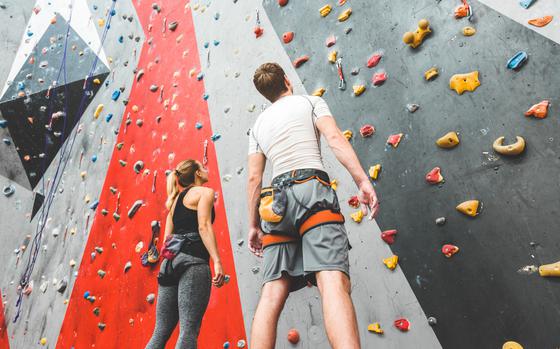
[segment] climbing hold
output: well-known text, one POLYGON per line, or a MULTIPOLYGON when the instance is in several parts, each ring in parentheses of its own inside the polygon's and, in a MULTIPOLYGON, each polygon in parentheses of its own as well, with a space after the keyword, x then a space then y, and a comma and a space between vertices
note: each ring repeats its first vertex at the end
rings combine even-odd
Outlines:
POLYGON ((100 308, 99 307, 95 307, 92 311, 95 316, 99 316, 100 312, 100 308))
POLYGON ((316 96, 321 97, 325 92, 326 91, 325 88, 321 87, 317 89, 311 94, 314 96, 316 96))
POLYGON ((124 269, 125 274, 132 266, 132 263, 129 261, 125 264, 124 269))
POLYGON ((278 3, 280 7, 283 7, 287 5, 289 0, 278 0, 278 3))
POLYGON ((537 104, 533 105, 529 110, 524 113, 525 116, 534 116, 532 117, 543 119, 541 118, 546 118, 548 112, 548 108, 550 104, 551 103, 547 100, 543 100, 537 104))
POLYGON ((56 288, 57 292, 62 293, 66 290, 67 286, 67 281, 65 280, 61 280, 56 284, 56 288))
POLYGON ((397 148, 403 136, 403 133, 398 133, 400 134, 394 134, 389 136, 386 143, 390 145, 394 148, 397 148))
POLYGON ((101 322, 98 323, 98 328, 102 331, 106 328, 106 324, 101 322))
POLYGON ((466 17, 471 17, 472 15, 472 11, 471 7, 467 2, 466 0, 462 0, 463 4, 455 8, 454 13, 455 18, 458 19, 466 17))
POLYGON ((47 344, 47 339, 48 338, 44 337, 40 339, 40 344, 44 346, 45 345, 47 344))
POLYGON ((105 117, 105 121, 108 122, 112 119, 113 115, 114 114, 110 113, 105 117))
POLYGON ((353 87, 353 91, 355 96, 360 96, 366 89, 365 85, 354 85, 353 87))
POLYGON ((537 27, 543 27, 547 25, 553 20, 553 16, 548 15, 543 17, 531 19, 527 22, 530 24, 537 27))
POLYGON ((361 136, 365 138, 368 137, 372 136, 375 132, 375 130, 374 126, 367 124, 365 125, 364 125, 360 128, 360 132, 361 136))
POLYGON ((445 224, 446 220, 446 218, 444 217, 438 217, 440 218, 436 218, 435 223, 440 226, 445 224))
POLYGON ((303 65, 303 64, 309 60, 309 56, 307 55, 306 55, 298 57, 293 63, 293 66, 296 68, 298 68, 303 65))
POLYGON ((143 161, 139 160, 134 164, 133 169, 138 175, 143 168, 144 168, 144 164, 143 161))
POLYGON ((398 263, 398 256, 396 255, 394 255, 383 260, 383 262, 386 266, 388 268, 393 271, 396 267, 398 263))
POLYGON ((424 73, 425 80, 429 81, 433 79, 439 75, 439 71, 438 71, 437 67, 432 67, 424 73))
POLYGON ((335 63, 337 58, 338 53, 335 49, 328 54, 328 61, 333 64, 335 63))
POLYGON ((153 304, 155 300, 155 294, 153 293, 151 293, 147 295, 146 300, 149 304, 153 304))
POLYGON ((144 70, 142 69, 140 69, 136 74, 136 82, 139 82, 141 78, 142 78, 144 74, 144 70))
POLYGON ((6 128, 8 124, 8 121, 6 120, 0 120, 0 128, 6 128))
POLYGON ((425 19, 421 19, 418 23, 418 29, 414 32, 406 32, 403 36, 403 42, 413 48, 416 48, 422 43, 424 39, 431 31, 429 27, 429 21, 425 19))
POLYGON ((449 84, 450 88, 456 91, 460 96, 465 91, 474 91, 479 85, 480 87, 480 82, 478 78, 479 73, 478 71, 474 71, 469 73, 463 74, 459 74, 453 75, 450 79, 449 84))
POLYGON ((508 60, 507 65, 506 65, 508 69, 515 70, 520 69, 524 64, 527 60, 528 56, 526 52, 522 51, 518 51, 513 57, 508 60))
POLYGON ((220 139, 221 138, 221 134, 217 133, 216 133, 211 136, 211 140, 214 142, 220 139))
POLYGON ((330 183, 331 188, 336 191, 337 189, 338 183, 337 179, 332 179, 330 183))
POLYGON ((383 84, 387 79, 387 74, 384 72, 377 72, 379 73, 375 73, 372 78, 372 82, 374 86, 379 86, 383 84))
POLYGON ((152 92, 156 92, 158 90, 158 86, 154 84, 152 84, 149 88, 150 91, 152 92))
POLYGON ((104 105, 103 104, 99 104, 96 108, 94 112, 94 118, 96 118, 97 119, 102 111, 104 107, 104 105))
POLYGON ((137 212, 139 209, 143 204, 144 203, 143 200, 137 200, 137 202, 136 200, 130 209, 129 208, 128 214, 127 214, 129 218, 133 218, 133 217, 137 212))
POLYGON ((372 68, 376 66, 380 61, 383 55, 376 53, 369 57, 366 65, 368 68, 372 68))
POLYGON ((356 223, 360 223, 362 220, 364 215, 362 211, 362 209, 351 214, 351 217, 356 223))
POLYGON ((293 344, 297 344, 298 343, 300 339, 299 332, 295 329, 290 329, 288 332, 287 338, 289 342, 293 344))
POLYGON ((519 2, 520 6, 521 6, 526 9, 530 7, 536 0, 522 0, 519 2))
POLYGON ((204 126, 199 122, 198 121, 195 125, 195 128, 199 130, 200 129, 204 126))
POLYGON ((519 136, 516 137, 516 142, 509 145, 503 145, 504 138, 503 136, 496 139, 493 144, 493 149, 498 153, 504 155, 517 155, 523 152, 525 148, 525 139, 519 136))
POLYGON ((254 33, 256 37, 257 38, 258 38, 263 35, 264 29, 262 27, 257 25, 254 29, 254 33))
POLYGON ((420 106, 417 104, 415 104, 411 103, 413 104, 408 104, 407 103, 406 108, 409 113, 413 113, 417 111, 418 110, 420 106))
POLYGON ((327 4, 319 9, 319 10, 321 17, 325 17, 331 12, 332 8, 332 6, 327 4))
POLYGON ((331 35, 325 40, 325 43, 326 47, 331 47, 336 44, 336 36, 332 35, 331 35))
POLYGON ((466 215, 474 217, 478 215, 480 212, 478 211, 479 209, 480 202, 477 200, 470 200, 462 203, 457 206, 456 209, 460 212, 466 215))
POLYGON ((377 180, 379 174, 381 170, 381 164, 377 164, 369 168, 368 173, 371 178, 375 180, 377 180))
POLYGON ((174 31, 175 31, 178 25, 178 22, 177 21, 173 21, 168 24, 168 29, 173 32, 174 31))
POLYGON ((354 208, 358 208, 360 204, 359 200, 357 196, 352 196, 348 201, 349 206, 353 207, 354 208))
POLYGON ((444 148, 452 148, 458 145, 460 141, 459 140, 458 135, 456 132, 452 131, 443 136, 436 141, 436 143, 439 147, 444 148))
POLYGON ((353 136, 353 132, 350 130, 346 130, 343 132, 343 136, 349 141, 352 137, 353 136))
POLYGON ((343 22, 347 20, 351 15, 352 14, 352 10, 353 9, 349 8, 344 11, 338 16, 338 20, 339 22, 343 22))
POLYGON ((111 99, 114 101, 117 101, 119 97, 121 92, 118 89, 116 90, 112 93, 111 99))
POLYGON ((120 215, 116 212, 113 213, 113 219, 114 217, 115 221, 119 221, 120 217, 120 215))
POLYGON ((98 275, 102 280, 106 274, 106 272, 104 270, 100 269, 97 272, 98 275))
POLYGON ((15 192, 15 187, 12 185, 7 185, 3 187, 3 194, 7 197, 8 197, 12 196, 15 192))
POLYGON ((374 324, 369 324, 367 328, 369 332, 370 332, 382 335, 384 332, 381 328, 381 327, 379 323, 372 323, 374 324))
POLYGON ((397 234, 397 230, 393 230, 395 229, 391 230, 387 230, 382 232, 381 235, 381 239, 390 245, 394 243, 395 238, 397 234))
POLYGON ((508 341, 503 344, 502 349, 523 349, 523 347, 518 343, 514 341, 508 341))
POLYGON ((402 318, 394 321, 394 326, 398 329, 403 332, 407 332, 410 328, 410 323, 407 319, 403 318, 402 318))
POLYGON ((476 29, 475 28, 470 26, 467 26, 463 28, 462 32, 464 36, 472 36, 476 33, 476 29))
POLYGON ((440 167, 434 167, 425 177, 427 182, 431 184, 437 184, 443 182, 444 180, 443 176, 441 175, 441 171, 440 167))
POLYGON ((444 245, 443 245, 441 250, 444 255, 448 258, 449 258, 455 254, 459 251, 459 248, 457 246, 450 244, 446 244, 444 245))
POLYGON ((437 323, 437 319, 434 317, 428 317, 428 324, 431 326, 435 326, 437 323))
POLYGON ((283 35, 283 42, 286 44, 290 43, 293 39, 294 35, 294 32, 285 32, 283 35))
POLYGON ((551 264, 541 265, 539 268, 539 275, 543 277, 560 277, 560 261, 551 264))

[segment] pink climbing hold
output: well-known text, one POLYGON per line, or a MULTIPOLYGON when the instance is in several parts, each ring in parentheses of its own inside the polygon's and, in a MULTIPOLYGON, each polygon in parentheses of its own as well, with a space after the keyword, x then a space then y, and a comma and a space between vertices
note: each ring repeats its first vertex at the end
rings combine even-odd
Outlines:
POLYGON ((301 56, 298 58, 293 62, 293 66, 296 68, 298 68, 302 65, 309 60, 309 56, 307 55, 303 55, 305 56, 301 56))
POLYGON ((398 146, 402 138, 403 134, 401 133, 397 134, 390 135, 387 141, 387 144, 389 144, 395 148, 398 146))
POLYGON ((374 126, 367 124, 360 128, 360 133, 363 138, 369 137, 375 133, 375 129, 374 126))
POLYGON ((407 319, 403 318, 402 318, 394 321, 394 326, 398 329, 403 332, 407 332, 410 328, 410 323, 407 319))
POLYGON ((373 75, 372 82, 374 86, 379 86, 383 84, 387 79, 387 74, 384 72, 378 72, 380 73, 376 73, 373 75))
POLYGON ((459 251, 459 247, 456 246, 451 244, 444 244, 442 248, 442 253, 448 258, 452 257, 455 254, 459 251))
POLYGON ((336 37, 333 35, 330 36, 326 39, 325 44, 328 47, 330 47, 336 44, 336 37))
POLYGON ((397 230, 393 230, 387 230, 381 233, 381 239, 390 245, 394 243, 395 238, 397 234, 397 230))
POLYGON ((294 35, 294 32, 285 32, 283 35, 283 42, 286 44, 290 43, 293 39, 294 35))
POLYGON ((297 344, 298 343, 300 339, 299 332, 295 329, 290 329, 287 337, 288 341, 293 344, 297 344))
POLYGON ((442 175, 441 174, 441 169, 438 167, 433 168, 427 175, 426 173, 426 181, 431 184, 437 184, 443 182, 444 179, 442 175))
POLYGON ((367 67, 370 68, 372 68, 376 66, 380 61, 382 57, 380 54, 374 54, 368 59, 367 63, 367 67))

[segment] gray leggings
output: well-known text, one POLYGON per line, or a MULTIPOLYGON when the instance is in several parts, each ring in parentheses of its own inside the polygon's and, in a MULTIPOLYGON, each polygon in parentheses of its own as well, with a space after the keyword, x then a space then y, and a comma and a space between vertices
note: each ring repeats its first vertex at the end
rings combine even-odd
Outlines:
POLYGON ((176 326, 178 321, 180 322, 180 334, 175 349, 196 349, 198 337, 203 316, 206 310, 209 301, 211 289, 211 276, 210 269, 208 264, 195 264, 187 267, 186 271, 182 275, 177 286, 159 286, 156 313, 156 322, 153 335, 145 349, 163 349, 176 326))

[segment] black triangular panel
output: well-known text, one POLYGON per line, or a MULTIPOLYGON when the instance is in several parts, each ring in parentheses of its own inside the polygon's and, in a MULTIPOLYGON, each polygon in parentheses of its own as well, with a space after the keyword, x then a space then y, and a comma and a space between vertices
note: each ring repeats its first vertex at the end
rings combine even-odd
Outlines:
POLYGON ((42 193, 35 192, 34 195, 34 200, 32 212, 30 220, 31 222, 41 207, 45 199, 44 195, 40 194, 42 193))

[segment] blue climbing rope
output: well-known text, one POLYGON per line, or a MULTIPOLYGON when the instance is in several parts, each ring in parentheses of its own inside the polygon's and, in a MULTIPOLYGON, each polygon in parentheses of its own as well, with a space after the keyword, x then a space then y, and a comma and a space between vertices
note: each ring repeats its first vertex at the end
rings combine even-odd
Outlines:
MULTIPOLYGON (((49 216, 50 210, 74 145, 77 134, 76 128, 73 128, 71 138, 65 142, 61 148, 58 161, 52 183, 45 197, 37 223, 33 240, 31 244, 31 251, 28 258, 24 272, 19 282, 18 295, 16 303, 17 311, 13 321, 15 324, 20 316, 23 302, 23 294, 24 290, 29 284, 38 255, 45 227, 49 216)), ((85 104, 91 84, 91 79, 96 69, 99 58, 99 54, 105 41, 110 26, 111 20, 115 13, 116 0, 112 0, 111 7, 107 14, 106 22, 101 39, 100 44, 91 67, 85 79, 81 100, 76 115, 79 116, 83 114, 85 108, 85 104)), ((57 76, 57 82, 63 73, 64 85, 64 118, 61 139, 64 139, 67 123, 67 118, 70 117, 68 110, 68 92, 66 69, 67 46, 70 29, 70 24, 72 20, 73 2, 72 0, 69 18, 67 25, 64 45, 63 58, 57 76)), ((52 122, 52 107, 53 99, 50 99, 48 111, 52 122)), ((44 174, 46 169, 46 155, 41 164, 42 173, 44 174)), ((42 191, 45 192, 45 180, 43 175, 41 182, 42 191)), ((47 149, 47 140, 45 139, 43 155, 47 149)), ((56 93, 57 88, 55 87, 52 92, 56 93)))

